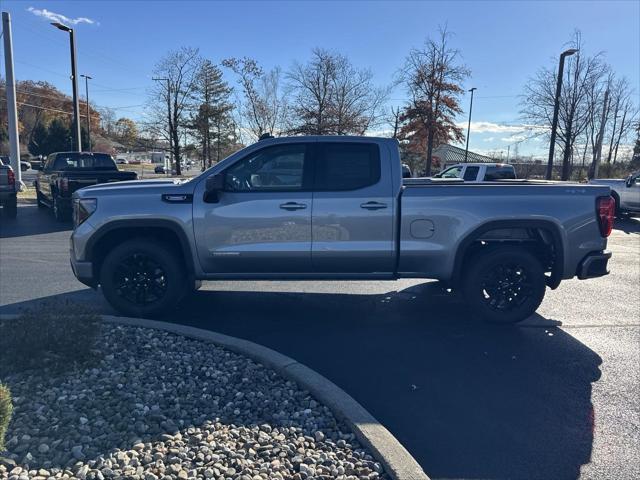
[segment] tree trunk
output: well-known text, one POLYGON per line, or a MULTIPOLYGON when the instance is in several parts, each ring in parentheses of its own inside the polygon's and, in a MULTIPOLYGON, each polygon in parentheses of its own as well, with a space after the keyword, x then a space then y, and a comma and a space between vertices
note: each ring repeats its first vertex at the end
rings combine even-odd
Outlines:
POLYGON ((434 139, 434 132, 429 128, 427 139, 427 152, 426 167, 425 176, 431 176, 432 159, 432 155, 434 139))

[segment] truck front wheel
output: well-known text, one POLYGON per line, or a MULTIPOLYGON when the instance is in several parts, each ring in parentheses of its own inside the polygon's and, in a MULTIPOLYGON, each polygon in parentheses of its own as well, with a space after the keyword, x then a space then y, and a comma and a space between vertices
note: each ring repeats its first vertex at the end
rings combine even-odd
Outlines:
POLYGON ((464 273, 463 292, 470 309, 489 322, 507 324, 516 323, 526 319, 536 311, 544 297, 546 286, 544 271, 540 261, 528 251, 522 248, 510 246, 487 247, 487 252, 477 251, 475 258, 471 259, 467 269, 464 273))
POLYGON ((155 317, 175 307, 185 294, 188 280, 183 267, 174 253, 163 244, 147 239, 136 238, 122 243, 114 248, 104 259, 100 273, 100 282, 104 296, 114 308, 125 315, 139 317, 155 317))

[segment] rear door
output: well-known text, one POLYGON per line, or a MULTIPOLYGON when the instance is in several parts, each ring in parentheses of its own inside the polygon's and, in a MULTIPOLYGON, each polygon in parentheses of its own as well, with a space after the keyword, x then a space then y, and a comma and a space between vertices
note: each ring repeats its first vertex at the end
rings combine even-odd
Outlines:
POLYGON ((393 211, 392 173, 389 160, 382 161, 382 152, 378 144, 370 142, 318 142, 315 160, 315 180, 313 196, 312 229, 312 259, 314 273, 390 273, 394 272, 393 211))

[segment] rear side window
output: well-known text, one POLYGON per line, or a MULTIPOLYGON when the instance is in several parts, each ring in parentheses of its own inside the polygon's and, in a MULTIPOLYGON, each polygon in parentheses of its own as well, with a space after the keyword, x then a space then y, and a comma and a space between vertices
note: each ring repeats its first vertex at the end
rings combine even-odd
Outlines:
POLYGON ((97 154, 70 152, 58 154, 53 165, 54 170, 81 169, 116 169, 115 164, 111 156, 107 154, 95 153, 97 154))
POLYGON ((463 179, 466 181, 475 181, 477 177, 479 169, 479 167, 477 166, 468 166, 465 171, 463 179))
POLYGON ((487 168, 484 179, 486 181, 498 180, 503 179, 515 179, 515 172, 512 166, 492 166, 487 168))
POLYGON ((320 142, 319 147, 319 155, 316 162, 315 190, 330 191, 340 191, 361 189, 376 184, 380 180, 381 170, 379 150, 376 144, 352 143, 328 143, 320 142))

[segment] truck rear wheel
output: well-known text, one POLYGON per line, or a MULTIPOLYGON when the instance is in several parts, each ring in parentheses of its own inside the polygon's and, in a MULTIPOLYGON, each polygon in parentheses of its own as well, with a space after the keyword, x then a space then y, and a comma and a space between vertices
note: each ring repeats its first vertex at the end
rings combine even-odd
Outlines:
POLYGON ((125 242, 115 247, 104 259, 100 273, 100 282, 104 296, 115 309, 128 316, 145 317, 155 317, 175 307, 186 293, 188 280, 183 267, 174 254, 163 244, 147 239, 136 238, 125 242))
POLYGON ((546 286, 544 270, 539 260, 525 249, 512 246, 504 246, 493 248, 489 247, 486 252, 479 251, 477 256, 471 261, 464 276, 463 291, 470 308, 485 320, 494 323, 510 324, 525 320, 535 312, 541 303, 544 297, 546 286))
POLYGON ((55 192, 53 195, 53 205, 52 205, 54 216, 59 222, 67 221, 71 219, 71 212, 66 208, 62 206, 59 196, 55 192))

